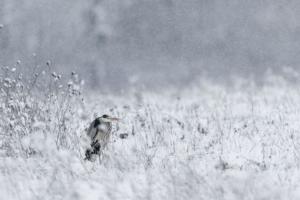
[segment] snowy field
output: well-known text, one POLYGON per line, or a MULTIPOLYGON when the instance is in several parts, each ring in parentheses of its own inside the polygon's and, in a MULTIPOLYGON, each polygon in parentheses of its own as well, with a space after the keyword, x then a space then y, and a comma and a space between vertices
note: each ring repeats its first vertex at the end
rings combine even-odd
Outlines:
POLYGON ((81 93, 81 83, 76 74, 71 75, 69 82, 60 81, 60 76, 54 73, 50 76, 43 72, 25 80, 12 69, 3 69, 5 76, 1 76, 0 83, 0 120, 0 199, 20 199, 24 200, 43 199, 68 199, 72 200, 87 199, 201 199, 205 200, 216 199, 236 200, 283 199, 300 199, 300 151, 300 89, 277 79, 272 79, 260 89, 249 83, 242 83, 230 90, 215 86, 207 82, 200 87, 194 86, 180 93, 170 91, 164 94, 128 92, 121 96, 81 93), (101 162, 97 161, 93 163, 83 160, 86 143, 85 130, 95 115, 101 115, 105 113, 122 118, 120 122, 114 126, 112 139, 101 162), (125 140, 118 136, 125 133, 129 134, 125 140))

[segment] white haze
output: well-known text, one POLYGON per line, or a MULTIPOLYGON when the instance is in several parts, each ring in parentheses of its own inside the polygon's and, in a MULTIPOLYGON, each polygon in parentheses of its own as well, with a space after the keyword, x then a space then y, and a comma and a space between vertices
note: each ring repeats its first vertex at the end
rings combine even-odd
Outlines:
POLYGON ((234 0, 223 1, 211 0, 189 0, 185 1, 175 0, 127 0, 123 1, 113 0, 88 0, 84 1, 74 0, 53 0, 49 1, 33 0, 20 1, 16 0, 0 0, 0 23, 3 27, 0 31, 0 65, 13 65, 16 60, 21 60, 26 68, 34 63, 42 64, 47 60, 51 60, 58 70, 66 72, 74 70, 83 74, 89 86, 93 88, 103 90, 107 88, 120 90, 134 86, 145 87, 149 89, 164 86, 182 87, 204 75, 223 84, 230 82, 232 76, 252 77, 259 84, 263 82, 262 77, 269 68, 280 74, 283 66, 298 69, 299 62, 299 51, 300 3, 296 0, 285 1, 281 0, 272 1, 234 0), (34 52, 37 56, 32 58, 34 52))

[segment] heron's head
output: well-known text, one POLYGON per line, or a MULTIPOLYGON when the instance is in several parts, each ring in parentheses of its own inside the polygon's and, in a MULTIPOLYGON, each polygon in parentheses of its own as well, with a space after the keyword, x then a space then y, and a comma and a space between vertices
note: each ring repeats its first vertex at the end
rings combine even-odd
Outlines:
POLYGON ((110 122, 115 122, 119 121, 119 118, 108 116, 110 115, 105 114, 103 115, 99 118, 102 122, 107 122, 105 123, 110 122))

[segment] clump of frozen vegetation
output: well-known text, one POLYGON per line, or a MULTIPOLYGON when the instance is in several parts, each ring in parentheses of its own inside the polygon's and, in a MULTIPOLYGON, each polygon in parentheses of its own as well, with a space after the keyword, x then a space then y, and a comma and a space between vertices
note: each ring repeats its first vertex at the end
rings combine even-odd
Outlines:
POLYGON ((60 75, 51 72, 39 73, 28 79, 19 76, 17 70, 4 67, 0 82, 1 86, 0 185, 0 194, 7 199, 180 199, 300 199, 300 175, 299 171, 300 125, 300 94, 298 88, 292 87, 277 78, 269 84, 259 88, 248 82, 240 83, 237 89, 228 90, 211 84, 207 81, 194 89, 180 93, 172 93, 156 95, 147 93, 130 93, 123 97, 110 95, 86 95, 85 104, 80 93, 80 81, 76 74, 72 74, 70 83, 62 81, 60 75), (83 161, 84 143, 84 129, 93 118, 94 113, 101 114, 105 113, 122 118, 121 122, 114 127, 112 139, 101 163, 97 162, 93 163, 83 161))
MULTIPOLYGON (((7 157, 20 157, 27 158, 38 154, 42 155, 46 146, 47 149, 47 142, 51 142, 52 147, 58 149, 63 148, 72 149, 76 148, 77 139, 75 135, 78 128, 73 122, 73 118, 77 116, 77 110, 80 109, 81 89, 81 81, 76 73, 71 74, 69 82, 65 82, 59 74, 50 71, 50 62, 47 62, 44 68, 37 66, 33 71, 32 76, 24 75, 15 68, 6 67, 2 67, 2 72, 0 76, 0 109, 1 113, 0 140, 0 155, 7 157)), ((17 65, 22 64, 18 60, 17 65)))

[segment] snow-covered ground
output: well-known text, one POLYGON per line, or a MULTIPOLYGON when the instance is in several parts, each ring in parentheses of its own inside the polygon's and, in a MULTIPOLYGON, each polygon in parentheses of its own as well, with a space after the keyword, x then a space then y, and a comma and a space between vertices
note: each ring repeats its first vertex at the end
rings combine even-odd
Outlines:
MULTIPOLYGON (((121 96, 105 95, 84 95, 84 102, 80 103, 64 97, 60 99, 48 96, 46 101, 31 99, 31 92, 24 97, 11 93, 17 100, 4 98, 8 90, 2 91, 1 106, 2 115, 0 125, 0 199, 73 199, 198 199, 250 199, 300 199, 299 151, 300 145, 300 89, 282 82, 275 85, 271 84, 260 88, 250 85, 241 85, 236 89, 229 90, 209 84, 199 87, 193 87, 180 93, 170 92, 163 94, 138 93, 134 92, 121 96), (105 113, 119 117, 123 120, 114 125, 113 136, 101 162, 97 161, 93 163, 83 160, 85 144, 85 130, 94 116, 105 113), (122 139, 118 136, 123 133, 128 133, 128 138, 122 139)), ((2 88, 15 88, 9 91, 18 91, 17 86, 4 86, 9 81, 2 80, 2 88)), ((68 88, 73 87, 73 82, 68 82, 68 88)))

